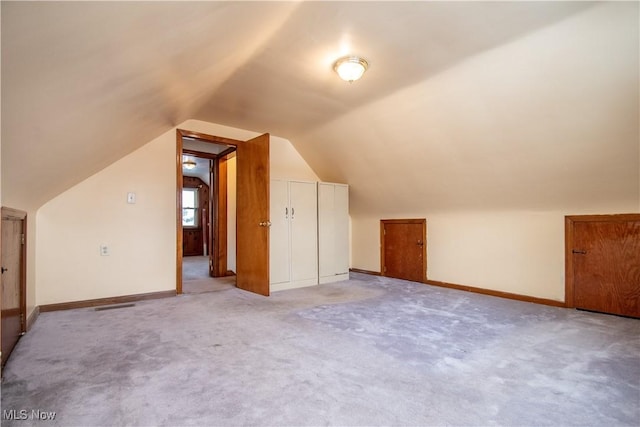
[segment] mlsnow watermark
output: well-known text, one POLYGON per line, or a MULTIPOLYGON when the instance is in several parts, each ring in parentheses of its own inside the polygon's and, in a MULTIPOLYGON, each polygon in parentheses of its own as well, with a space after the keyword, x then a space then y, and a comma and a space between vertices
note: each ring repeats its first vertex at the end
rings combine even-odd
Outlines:
POLYGON ((16 420, 21 421, 32 420, 49 421, 54 420, 56 416, 56 412, 51 411, 47 411, 39 409, 11 409, 7 410, 2 410, 2 420, 16 420))

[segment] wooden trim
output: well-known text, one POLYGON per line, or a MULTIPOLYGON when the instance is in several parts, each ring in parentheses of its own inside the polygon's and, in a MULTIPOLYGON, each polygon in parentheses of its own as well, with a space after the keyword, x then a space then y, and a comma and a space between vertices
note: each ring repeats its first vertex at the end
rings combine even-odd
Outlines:
POLYGON ((176 291, 171 290, 169 291, 163 291, 140 294, 129 295, 86 300, 61 303, 47 304, 39 306, 39 312, 47 312, 63 310, 83 308, 117 304, 118 304, 164 298, 176 296, 176 291))
POLYGON ((463 285, 453 284, 445 282, 431 280, 427 280, 423 283, 430 285, 465 291, 503 298, 533 303, 559 307, 565 307, 565 302, 529 296, 481 288, 463 285))
POLYGON ((28 332, 32 328, 36 321, 39 315, 40 311, 40 310, 39 306, 35 306, 34 310, 32 312, 28 317, 27 320, 26 331, 28 332))
POLYGON ((584 215, 569 215, 565 216, 565 295, 566 307, 575 308, 575 284, 573 260, 573 256, 572 252, 574 244, 574 226, 576 222, 612 222, 619 221, 623 222, 630 221, 640 221, 640 214, 636 213, 627 213, 623 214, 584 215))
POLYGON ((229 148, 219 153, 218 156, 221 158, 227 158, 227 159, 231 157, 230 154, 235 153, 236 149, 236 147, 229 147, 229 148))
POLYGON ((623 222, 630 221, 636 221, 640 220, 640 213, 626 213, 624 214, 613 214, 591 215, 569 215, 565 216, 565 219, 569 219, 573 222, 596 222, 600 221, 607 222, 619 221, 623 222))
POLYGON ((182 286, 182 276, 183 244, 182 205, 183 173, 182 172, 182 157, 183 145, 182 140, 183 134, 179 129, 176 133, 176 294, 182 294, 183 291, 182 286))
POLYGON ((187 137, 199 139, 205 141, 222 144, 236 146, 243 141, 222 137, 205 134, 193 131, 186 130, 182 129, 177 129, 178 138, 187 137))
POLYGON ((424 219, 382 219, 379 221, 386 223, 394 223, 399 224, 397 223, 403 224, 401 223, 418 224, 425 223, 426 219, 422 218, 424 219))
POLYGON ((26 220, 27 214, 27 212, 20 210, 8 207, 3 206, 1 209, 1 214, 3 219, 11 219, 26 220))
POLYGON ((565 298, 566 306, 570 308, 575 308, 574 291, 574 274, 573 257, 571 252, 574 239, 574 226, 573 228, 574 221, 571 216, 565 216, 565 270, 565 298))
POLYGON ((200 151, 183 148, 182 152, 184 156, 185 155, 189 155, 201 158, 204 158, 212 160, 218 158, 218 155, 212 153, 202 152, 200 151))
POLYGON ((214 251, 213 268, 214 277, 226 276, 227 266, 227 188, 228 184, 227 167, 227 163, 225 159, 220 158, 214 162, 214 194, 212 198, 213 206, 212 212, 214 213, 213 242, 214 251))
POLYGON ((349 271, 352 272, 358 273, 372 275, 377 276, 381 276, 383 275, 379 272, 355 268, 350 268, 349 271))

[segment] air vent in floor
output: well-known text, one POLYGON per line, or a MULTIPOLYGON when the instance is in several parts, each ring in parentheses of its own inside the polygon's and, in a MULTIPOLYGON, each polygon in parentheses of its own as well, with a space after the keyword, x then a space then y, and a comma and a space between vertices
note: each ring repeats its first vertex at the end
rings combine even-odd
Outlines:
POLYGON ((116 309, 133 307, 136 305, 132 303, 128 303, 130 304, 123 304, 107 306, 97 307, 96 306, 95 311, 100 311, 116 309))

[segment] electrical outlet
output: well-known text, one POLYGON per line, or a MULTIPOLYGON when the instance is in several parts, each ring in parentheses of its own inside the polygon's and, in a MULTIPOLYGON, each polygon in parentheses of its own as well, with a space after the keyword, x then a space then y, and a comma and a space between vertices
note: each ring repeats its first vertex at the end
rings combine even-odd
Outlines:
POLYGON ((109 256, 110 254, 110 249, 108 245, 104 244, 103 244, 101 245, 100 246, 100 255, 103 256, 109 256))

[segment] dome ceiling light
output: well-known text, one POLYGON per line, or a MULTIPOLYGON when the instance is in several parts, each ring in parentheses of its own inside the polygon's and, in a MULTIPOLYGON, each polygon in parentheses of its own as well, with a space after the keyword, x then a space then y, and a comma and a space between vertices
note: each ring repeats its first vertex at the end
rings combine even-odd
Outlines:
POLYGON ((184 160, 183 161, 183 167, 188 170, 192 170, 193 169, 197 166, 196 162, 192 159, 186 159, 184 160))
POLYGON ((360 79, 368 67, 368 62, 364 59, 357 56, 346 56, 337 60, 334 65, 334 69, 340 77, 342 79, 351 83, 356 80, 360 79))

